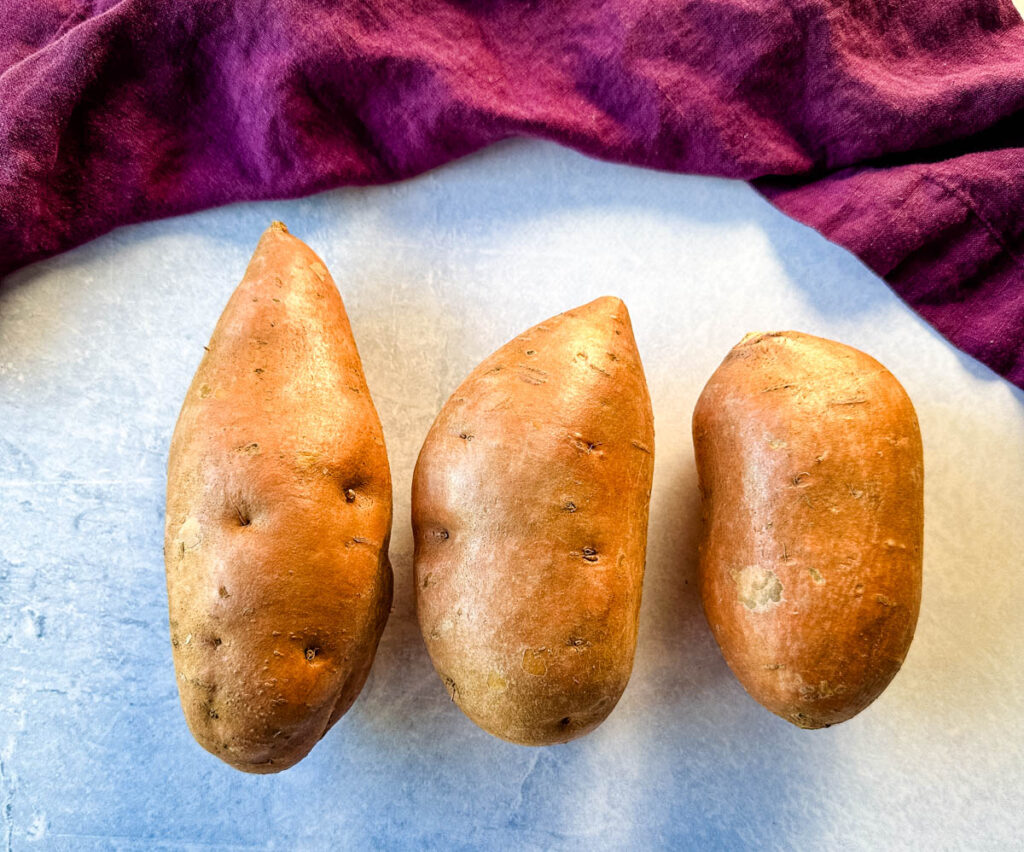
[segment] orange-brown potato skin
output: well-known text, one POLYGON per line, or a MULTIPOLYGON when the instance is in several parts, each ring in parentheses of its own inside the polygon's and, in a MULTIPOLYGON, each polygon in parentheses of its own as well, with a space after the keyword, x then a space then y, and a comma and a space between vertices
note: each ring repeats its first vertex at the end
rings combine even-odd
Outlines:
POLYGON ((541 323, 498 350, 475 369, 443 407, 424 442, 414 473, 412 504, 418 618, 429 654, 453 701, 478 725, 498 737, 523 745, 559 744, 591 731, 610 713, 623 692, 632 670, 643 576, 654 444, 652 407, 626 307, 619 299, 605 297, 541 323))
POLYGON ((749 335, 733 349, 704 388, 693 415, 693 434, 704 521, 700 547, 700 585, 705 615, 728 664, 748 693, 766 708, 802 728, 820 728, 848 720, 876 699, 900 668, 913 638, 922 593, 923 469, 921 436, 914 408, 900 383, 876 360, 847 345, 797 332, 749 335))
POLYGON ((276 222, 263 235, 244 276, 219 321, 185 399, 171 443, 168 470, 165 558, 173 653, 182 707, 191 732, 202 746, 240 771, 274 773, 298 762, 355 700, 368 674, 392 601, 392 573, 387 554, 392 512, 390 475, 382 434, 339 292, 319 257, 276 222))

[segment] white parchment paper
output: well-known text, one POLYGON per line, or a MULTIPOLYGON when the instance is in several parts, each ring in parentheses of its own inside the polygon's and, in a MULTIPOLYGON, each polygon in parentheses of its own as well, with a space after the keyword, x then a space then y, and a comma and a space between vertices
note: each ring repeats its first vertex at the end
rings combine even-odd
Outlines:
POLYGON ((1019 848, 1024 829, 1024 521, 1024 395, 951 347, 851 256, 777 213, 743 184, 611 166, 538 142, 513 142, 396 187, 340 190, 299 201, 242 205, 125 229, 12 276, 0 289, 0 849, 274 848, 299 849, 1019 848), (224 766, 192 742, 178 705, 168 633, 161 549, 165 455, 179 405, 210 333, 262 230, 275 217, 322 255, 342 291, 388 441, 395 486, 395 605, 370 680, 354 707, 301 764, 280 776, 247 777, 224 766), (440 405, 477 362, 527 326, 605 293, 622 296, 630 309, 655 407, 657 444, 647 572, 635 672, 619 707, 595 734, 565 746, 534 750, 505 744, 476 729, 453 705, 430 665, 415 623, 411 583, 410 478, 419 445, 440 405), (886 693, 858 718, 827 731, 802 732, 755 705, 729 673, 702 618, 695 588, 696 492, 689 414, 704 382, 731 346, 748 331, 790 328, 839 339, 874 354, 902 380, 919 412, 926 451, 926 558, 923 612, 907 662, 886 693))

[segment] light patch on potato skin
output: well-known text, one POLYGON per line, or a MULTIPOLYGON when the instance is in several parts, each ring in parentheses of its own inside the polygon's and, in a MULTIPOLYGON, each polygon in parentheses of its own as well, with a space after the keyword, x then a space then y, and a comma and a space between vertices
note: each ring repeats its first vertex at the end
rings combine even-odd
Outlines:
POLYGON ((730 571, 730 575, 736 586, 737 599, 746 607, 752 611, 764 611, 776 605, 782 600, 783 586, 774 572, 770 569, 751 564, 742 569, 730 571))
POLYGON ((632 666, 641 593, 654 448, 653 420, 647 388, 625 306, 618 299, 604 298, 541 323, 510 342, 480 364, 446 403, 427 436, 414 473, 412 506, 417 613, 428 651, 451 699, 476 723, 496 736, 521 744, 542 745, 567 741, 591 731, 611 712, 627 684, 632 666))
POLYGON ((536 650, 532 649, 528 649, 523 652, 521 667, 528 674, 536 676, 544 676, 547 672, 547 666, 544 649, 536 650))
POLYGON ((367 676, 390 606, 393 584, 387 549, 391 523, 391 484, 383 438, 338 290, 315 253, 277 224, 264 233, 246 273, 221 316, 179 415, 169 454, 165 553, 172 647, 181 702, 190 730, 203 747, 243 772, 279 772, 300 760, 355 700, 367 676))
POLYGON ((802 728, 821 728, 849 719, 877 698, 900 668, 914 634, 921 597, 923 526, 923 469, 921 439, 913 406, 897 380, 874 359, 846 345, 795 332, 749 335, 732 350, 708 382, 693 413, 693 434, 704 522, 700 545, 700 585, 705 614, 730 668, 751 695, 769 709, 802 728))

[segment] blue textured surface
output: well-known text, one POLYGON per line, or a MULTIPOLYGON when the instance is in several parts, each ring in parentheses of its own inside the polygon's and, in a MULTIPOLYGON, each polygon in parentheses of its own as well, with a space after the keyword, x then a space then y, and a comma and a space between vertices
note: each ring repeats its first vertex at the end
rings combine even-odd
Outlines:
POLYGON ((398 187, 334 192, 303 201, 245 205, 127 229, 17 274, 0 286, 0 849, 271 848, 617 849, 636 848, 1020 848, 1024 775, 1021 555, 1024 551, 1024 396, 946 345, 851 257, 777 214, 742 185, 646 172, 598 163, 540 143, 513 143, 398 187), (162 556, 164 465, 177 410, 209 334, 263 227, 278 217, 325 258, 343 293, 386 433, 394 473, 396 601, 370 681, 351 711, 298 767, 276 776, 248 777, 223 766, 192 742, 178 704, 169 644, 162 556), (606 292, 621 295, 630 308, 655 402, 657 463, 640 639, 633 678, 618 709, 593 735, 569 745, 539 750, 506 745, 475 728, 450 702, 426 655, 413 614, 408 493, 413 461, 432 418, 457 383, 482 357, 536 321, 606 292), (725 668, 700 613, 694 586, 697 512, 689 417, 700 387, 731 345, 748 331, 782 326, 835 337, 870 351, 898 375, 917 404, 926 443, 926 587, 919 633, 903 671, 877 703, 849 723, 821 732, 801 732, 752 703, 725 668))

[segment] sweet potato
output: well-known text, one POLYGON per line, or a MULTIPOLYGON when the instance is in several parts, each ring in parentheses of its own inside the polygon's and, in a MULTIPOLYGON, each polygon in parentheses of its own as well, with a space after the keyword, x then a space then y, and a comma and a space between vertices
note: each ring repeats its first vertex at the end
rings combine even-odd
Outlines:
POLYGON ((843 344, 795 332, 748 335, 727 357, 708 382, 693 413, 693 433, 704 520, 700 549, 700 585, 705 614, 729 666, 752 697, 773 712, 802 728, 821 728, 847 720, 874 701, 900 668, 913 638, 921 598, 923 523, 923 470, 921 437, 913 405, 898 381, 872 357, 843 344))
POLYGON ((412 502, 418 618, 430 656, 453 701, 476 723, 494 735, 519 744, 538 745, 564 742, 587 733, 607 717, 622 694, 631 673, 641 596, 653 458, 653 419, 649 397, 626 306, 608 296, 539 324, 491 355, 473 371, 444 406, 426 438, 415 469, 412 502))
POLYGON ((276 222, 263 235, 246 272, 219 321, 185 399, 171 443, 168 470, 165 552, 172 646, 181 701, 189 728, 202 746, 237 769, 260 773, 277 772, 298 762, 353 703, 367 677, 392 601, 392 572, 387 556, 392 514, 390 476, 382 432, 339 292, 319 257, 276 222))

